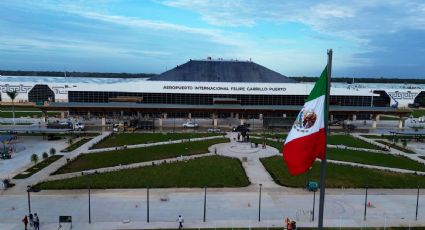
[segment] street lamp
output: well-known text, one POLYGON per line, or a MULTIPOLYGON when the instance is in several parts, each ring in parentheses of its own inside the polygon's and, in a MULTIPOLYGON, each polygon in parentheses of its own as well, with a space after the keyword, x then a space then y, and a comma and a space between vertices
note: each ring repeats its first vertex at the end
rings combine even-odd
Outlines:
POLYGON ((32 190, 31 186, 29 185, 28 184, 27 189, 28 204, 28 211, 30 215, 31 213, 31 206, 30 193, 32 190))

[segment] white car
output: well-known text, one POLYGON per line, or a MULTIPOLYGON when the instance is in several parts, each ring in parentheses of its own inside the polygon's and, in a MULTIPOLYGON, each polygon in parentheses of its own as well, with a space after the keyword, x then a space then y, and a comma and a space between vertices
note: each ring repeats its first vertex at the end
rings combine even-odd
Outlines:
POLYGON ((187 122, 182 125, 184 128, 197 128, 199 125, 193 122, 187 122))
POLYGON ((209 132, 217 133, 221 132, 221 129, 217 128, 210 128, 206 131, 209 132))

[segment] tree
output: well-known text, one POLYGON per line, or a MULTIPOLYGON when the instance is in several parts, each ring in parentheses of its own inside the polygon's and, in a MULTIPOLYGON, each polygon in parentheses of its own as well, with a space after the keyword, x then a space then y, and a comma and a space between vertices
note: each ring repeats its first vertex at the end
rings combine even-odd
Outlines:
POLYGON ((11 91, 8 91, 6 92, 9 97, 12 101, 12 105, 13 119, 13 125, 15 125, 15 114, 14 101, 18 94, 19 93, 15 90, 11 91))
POLYGON ((47 159, 48 157, 48 153, 47 152, 43 152, 42 156, 43 160, 47 159))
POLYGON ((37 154, 33 153, 31 156, 31 163, 32 161, 35 165, 37 163, 39 159, 37 154))
POLYGON ((50 151, 49 151, 51 156, 54 156, 56 153, 56 149, 55 148, 51 148, 50 151))

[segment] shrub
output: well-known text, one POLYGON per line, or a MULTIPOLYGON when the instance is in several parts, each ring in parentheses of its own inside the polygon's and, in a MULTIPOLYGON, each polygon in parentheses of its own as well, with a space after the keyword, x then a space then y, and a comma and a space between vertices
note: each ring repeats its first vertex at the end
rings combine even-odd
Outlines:
POLYGON ((56 149, 55 148, 51 148, 50 151, 50 155, 53 156, 56 154, 56 149))
POLYGON ((47 152, 43 152, 42 157, 44 160, 48 158, 48 153, 47 152))
POLYGON ((37 154, 33 153, 31 156, 31 163, 32 161, 35 165, 37 163, 39 159, 37 154))

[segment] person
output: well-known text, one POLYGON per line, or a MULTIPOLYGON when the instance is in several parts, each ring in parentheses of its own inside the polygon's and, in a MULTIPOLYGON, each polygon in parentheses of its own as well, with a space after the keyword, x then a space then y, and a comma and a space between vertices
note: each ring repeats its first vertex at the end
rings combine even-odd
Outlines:
POLYGON ((39 218, 36 212, 34 215, 34 230, 39 230, 39 218))
POLYGON ((181 215, 180 214, 177 220, 179 223, 179 229, 182 229, 183 227, 183 223, 184 221, 181 215))
POLYGON ((34 222, 33 221, 33 215, 31 212, 29 215, 29 221, 30 227, 33 227, 34 222))
POLYGON ((25 230, 27 230, 28 220, 28 218, 26 214, 22 220, 23 224, 24 222, 25 230))

